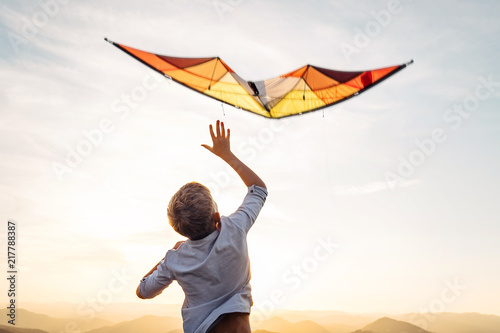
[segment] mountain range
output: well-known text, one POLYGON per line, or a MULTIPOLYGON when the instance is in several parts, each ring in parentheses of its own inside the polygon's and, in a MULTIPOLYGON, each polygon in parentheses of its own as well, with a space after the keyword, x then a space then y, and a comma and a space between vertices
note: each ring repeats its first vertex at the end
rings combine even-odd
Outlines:
MULTIPOLYGON (((353 314, 336 311, 292 311, 280 310, 263 320, 257 321, 254 316, 252 324, 255 333, 402 333, 500 333, 500 316, 471 313, 438 313, 418 314, 414 313, 398 315, 384 316, 353 314)), ((51 316, 22 309, 17 309, 16 325, 0 325, 0 333, 56 333, 78 331, 93 333, 182 333, 182 320, 179 315, 175 315, 174 307, 168 306, 164 309, 171 309, 173 315, 166 316, 152 315, 129 316, 126 320, 110 320, 110 317, 116 318, 120 317, 116 312, 105 318, 89 318, 74 316, 71 311, 63 311, 64 318, 56 317, 57 312, 51 316)), ((0 315, 5 319, 6 309, 2 309, 0 315)), ((152 307, 158 306, 151 303, 152 307)))

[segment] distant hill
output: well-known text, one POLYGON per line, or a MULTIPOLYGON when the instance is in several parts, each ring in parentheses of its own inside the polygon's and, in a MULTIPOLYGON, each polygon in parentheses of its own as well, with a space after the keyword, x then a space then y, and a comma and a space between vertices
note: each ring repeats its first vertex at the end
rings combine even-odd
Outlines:
POLYGON ((387 317, 379 319, 357 331, 354 333, 430 333, 422 328, 406 322, 392 319, 387 317))
POLYGON ((342 324, 323 324, 322 326, 326 328, 330 333, 350 333, 354 331, 359 326, 342 324))
POLYGON ((431 333, 419 327, 409 323, 392 319, 387 317, 383 317, 355 332, 356 333, 431 333))
POLYGON ((182 318, 167 317, 163 317, 148 315, 129 321, 122 322, 118 324, 89 331, 86 333, 136 333, 140 332, 149 333, 156 333, 175 332, 179 329, 182 333, 182 318))
POLYGON ((295 322, 307 320, 311 320, 326 328, 331 333, 349 333, 374 321, 381 317, 374 315, 352 314, 338 311, 303 311, 281 310, 277 310, 275 315, 290 322, 295 322))
MULTIPOLYGON (((50 333, 59 333, 62 331, 66 331, 71 325, 75 325, 78 330, 84 331, 107 325, 109 325, 108 321, 96 318, 92 320, 88 321, 87 318, 78 317, 72 318, 54 318, 46 315, 35 313, 22 309, 17 309, 16 318, 16 328, 27 328, 44 330, 50 333)), ((7 309, 2 309, 0 312, 0 317, 5 318, 7 313, 7 309)))
POLYGON ((500 316, 488 315, 476 313, 426 313, 422 314, 418 313, 412 313, 392 317, 423 327, 430 331, 440 333, 500 333, 500 316))
POLYGON ((305 333, 303 332, 312 333, 330 333, 327 329, 315 322, 310 320, 306 320, 293 323, 283 319, 279 317, 274 317, 270 319, 262 322, 258 324, 258 329, 268 331, 280 333, 305 333))
POLYGON ((47 331, 43 331, 38 329, 36 329, 19 328, 9 325, 0 325, 0 333, 48 333, 47 331))

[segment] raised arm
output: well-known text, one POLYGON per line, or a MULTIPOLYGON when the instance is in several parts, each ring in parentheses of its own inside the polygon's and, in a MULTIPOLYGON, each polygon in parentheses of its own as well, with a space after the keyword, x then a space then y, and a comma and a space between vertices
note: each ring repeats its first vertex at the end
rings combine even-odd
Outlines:
POLYGON ((230 149, 230 130, 225 131, 224 123, 217 120, 216 125, 216 132, 215 134, 212 125, 209 126, 210 134, 214 145, 211 147, 202 143, 202 146, 221 158, 235 170, 247 187, 254 185, 266 188, 265 184, 255 172, 254 172, 233 154, 230 149))

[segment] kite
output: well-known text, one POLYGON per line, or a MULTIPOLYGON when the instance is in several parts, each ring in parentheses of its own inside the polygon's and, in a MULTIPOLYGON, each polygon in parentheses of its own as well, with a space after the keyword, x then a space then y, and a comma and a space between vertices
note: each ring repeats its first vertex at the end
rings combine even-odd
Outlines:
POLYGON ((173 57, 151 53, 104 39, 123 51, 164 76, 182 85, 222 102, 247 111, 269 118, 280 118, 318 110, 335 104, 356 96, 391 76, 411 64, 414 60, 400 65, 364 71, 340 71, 308 65, 278 77, 261 81, 246 81, 238 75, 219 57, 189 58, 173 57))

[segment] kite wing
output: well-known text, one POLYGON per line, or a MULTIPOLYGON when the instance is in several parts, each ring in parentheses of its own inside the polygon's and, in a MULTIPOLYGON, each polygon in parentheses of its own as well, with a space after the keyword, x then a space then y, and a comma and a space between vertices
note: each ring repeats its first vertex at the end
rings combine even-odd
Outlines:
POLYGON ((253 82, 244 80, 218 57, 198 58, 185 58, 173 57, 150 53, 104 39, 161 74, 187 87, 227 104, 270 118, 278 118, 300 114, 321 109, 340 102, 357 95, 394 74, 409 65, 413 60, 404 64, 383 68, 365 71, 347 72, 328 69, 307 65, 287 74, 271 79, 253 82))

